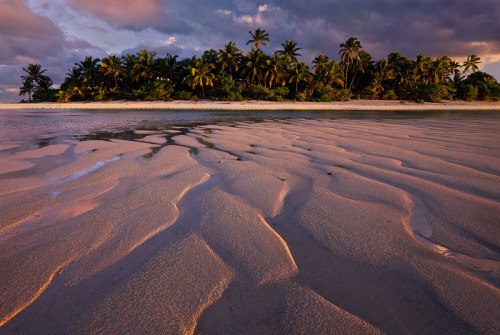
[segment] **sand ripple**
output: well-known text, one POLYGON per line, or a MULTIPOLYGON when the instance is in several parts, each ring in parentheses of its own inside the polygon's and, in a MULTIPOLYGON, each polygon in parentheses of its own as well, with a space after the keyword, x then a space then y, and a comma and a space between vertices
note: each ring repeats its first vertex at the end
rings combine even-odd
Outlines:
POLYGON ((206 333, 290 334, 385 333, 494 333, 499 330, 500 290, 500 149, 498 145, 500 121, 484 119, 467 122, 460 120, 313 120, 297 119, 285 122, 271 121, 195 128, 167 140, 164 134, 150 134, 147 141, 89 141, 82 144, 67 138, 65 143, 3 156, 9 165, 0 174, 0 277, 0 333, 156 333, 175 334, 206 333))

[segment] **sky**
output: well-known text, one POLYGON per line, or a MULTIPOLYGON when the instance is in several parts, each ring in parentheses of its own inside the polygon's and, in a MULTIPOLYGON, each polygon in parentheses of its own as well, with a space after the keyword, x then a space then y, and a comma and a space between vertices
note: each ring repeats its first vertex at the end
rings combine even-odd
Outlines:
POLYGON ((251 37, 249 32, 259 28, 266 30, 271 40, 269 48, 262 47, 270 55, 288 40, 294 40, 302 50, 299 59, 309 64, 316 55, 323 54, 338 60, 339 45, 352 36, 357 37, 365 50, 377 61, 395 50, 412 59, 422 52, 431 57, 446 55, 462 63, 468 55, 475 53, 481 58, 480 69, 500 80, 500 1, 494 0, 225 0, 0 0, 0 102, 20 101, 21 69, 31 63, 41 64, 55 84, 61 84, 68 70, 87 56, 103 58, 109 55, 123 55, 144 49, 153 50, 162 58, 168 53, 184 58, 199 55, 211 48, 218 50, 231 41, 247 53, 252 47, 245 44, 251 37))

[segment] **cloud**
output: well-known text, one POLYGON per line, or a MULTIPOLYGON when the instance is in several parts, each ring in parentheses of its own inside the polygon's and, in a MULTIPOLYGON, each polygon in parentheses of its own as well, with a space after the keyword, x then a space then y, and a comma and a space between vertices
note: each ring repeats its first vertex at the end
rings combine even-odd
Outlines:
POLYGON ((66 0, 67 3, 77 10, 83 13, 90 14, 100 19, 105 21, 114 27, 139 31, 151 27, 165 33, 177 33, 182 32, 187 34, 191 29, 185 22, 181 20, 173 13, 166 11, 168 3, 164 3, 160 0, 143 0, 139 1, 133 0, 102 0, 98 1, 78 0, 66 0))
POLYGON ((3 0, 0 9, 0 45, 2 45, 2 52, 0 52, 0 64, 7 64, 11 65, 25 63, 27 60, 32 62, 42 59, 56 51, 61 49, 67 42, 64 40, 63 33, 54 23, 47 18, 32 12, 25 2, 17 0, 3 0))
POLYGON ((56 24, 47 17, 34 12, 23 0, 1 0, 0 5, 0 45, 2 45, 2 52, 0 52, 0 99, 11 101, 15 98, 15 93, 21 84, 22 68, 31 63, 40 63, 55 83, 62 81, 68 68, 89 54, 95 54, 106 55, 100 49, 81 39, 68 37, 56 24))
POLYGON ((281 48, 281 44, 290 39, 298 43, 303 60, 308 63, 321 52, 338 60, 339 45, 351 36, 356 36, 374 59, 381 59, 394 50, 414 60, 420 52, 435 57, 446 54, 460 62, 473 52, 480 56, 484 70, 500 79, 500 35, 500 3, 496 0, 443 0, 439 1, 419 0, 218 0, 208 1, 186 0, 0 0, 0 99, 20 85, 20 71, 29 63, 41 63, 56 84, 62 81, 68 68, 88 55, 101 58, 109 54, 135 53, 141 49, 155 50, 162 58, 166 53, 177 54, 182 58, 200 54, 207 49, 220 49, 231 40, 246 53, 250 48, 246 43, 251 37, 248 32, 260 27, 269 33, 271 47, 263 49, 269 54, 281 48))
POLYGON ((158 57, 165 57, 167 53, 173 55, 177 55, 182 52, 184 47, 180 41, 175 37, 171 37, 164 40, 146 40, 142 41, 134 47, 123 50, 122 55, 131 54, 136 54, 142 50, 155 51, 158 57))

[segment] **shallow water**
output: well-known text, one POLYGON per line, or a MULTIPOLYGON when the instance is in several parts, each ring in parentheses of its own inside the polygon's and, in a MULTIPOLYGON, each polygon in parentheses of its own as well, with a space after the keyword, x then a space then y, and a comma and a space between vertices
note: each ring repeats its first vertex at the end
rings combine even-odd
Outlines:
POLYGON ((0 110, 0 144, 4 145, 13 142, 32 143, 41 147, 50 144, 58 143, 58 139, 77 136, 88 136, 104 132, 115 133, 122 133, 126 131, 147 130, 165 130, 177 127, 191 127, 199 125, 224 124, 233 124, 241 122, 260 122, 264 120, 283 120, 299 118, 314 119, 372 119, 381 120, 388 119, 457 118, 470 119, 499 118, 499 111, 431 111, 399 112, 389 111, 385 112, 375 111, 236 111, 162 110, 149 110, 145 111, 127 110, 29 110, 0 110))

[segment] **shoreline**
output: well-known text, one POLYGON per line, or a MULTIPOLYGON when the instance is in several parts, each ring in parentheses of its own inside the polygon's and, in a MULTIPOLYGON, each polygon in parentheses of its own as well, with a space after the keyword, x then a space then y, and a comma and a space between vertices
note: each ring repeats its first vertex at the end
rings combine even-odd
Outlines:
POLYGON ((120 100, 111 102, 81 102, 59 103, 50 102, 38 103, 0 103, 0 110, 31 109, 161 109, 168 110, 185 109, 208 110, 323 110, 374 111, 397 110, 404 111, 409 110, 413 111, 417 110, 421 111, 438 110, 500 110, 500 102, 484 102, 448 101, 440 103, 432 103, 428 102, 422 103, 394 100, 387 101, 375 100, 354 100, 342 102, 296 102, 292 101, 280 102, 258 101, 233 101, 229 102, 213 101, 186 101, 182 100, 170 101, 130 101, 120 100))

